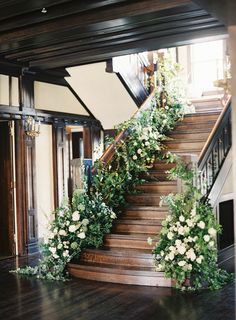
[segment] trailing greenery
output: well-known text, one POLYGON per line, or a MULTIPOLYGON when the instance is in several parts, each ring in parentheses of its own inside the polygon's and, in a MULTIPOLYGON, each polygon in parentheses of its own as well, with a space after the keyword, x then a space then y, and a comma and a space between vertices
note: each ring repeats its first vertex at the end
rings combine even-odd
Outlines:
POLYGON ((221 227, 216 221, 212 208, 208 202, 203 202, 201 192, 193 185, 194 177, 194 170, 188 168, 184 162, 174 156, 177 163, 176 167, 170 170, 170 177, 174 179, 179 178, 186 183, 184 192, 176 194, 170 194, 162 199, 169 207, 169 214, 162 223, 162 229, 160 235, 160 239, 154 249, 155 261, 156 267, 158 271, 164 271, 166 277, 174 279, 176 288, 192 290, 197 290, 203 288, 218 289, 232 279, 232 276, 225 271, 218 268, 217 263, 217 252, 216 239, 217 233, 221 232, 221 227))

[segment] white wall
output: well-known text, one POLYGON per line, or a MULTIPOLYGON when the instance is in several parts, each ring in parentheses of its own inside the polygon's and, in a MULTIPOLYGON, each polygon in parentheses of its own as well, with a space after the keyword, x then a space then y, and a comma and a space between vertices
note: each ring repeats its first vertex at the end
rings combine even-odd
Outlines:
POLYGON ((41 125, 41 132, 39 136, 35 138, 36 146, 36 166, 37 200, 38 226, 39 238, 43 238, 47 233, 47 227, 51 217, 53 216, 51 214, 54 209, 53 179, 53 170, 52 147, 52 129, 51 125, 41 125))
POLYGON ((88 113, 71 92, 67 87, 35 81, 34 84, 35 104, 35 108, 43 110, 55 111, 80 115, 88 115, 88 113))
POLYGON ((66 78, 68 82, 84 102, 98 120, 100 120, 105 130, 106 129, 111 129, 116 125, 130 118, 137 109, 136 105, 118 78, 116 74, 112 73, 107 73, 105 70, 106 66, 105 62, 91 64, 69 68, 67 70, 71 76, 66 78))

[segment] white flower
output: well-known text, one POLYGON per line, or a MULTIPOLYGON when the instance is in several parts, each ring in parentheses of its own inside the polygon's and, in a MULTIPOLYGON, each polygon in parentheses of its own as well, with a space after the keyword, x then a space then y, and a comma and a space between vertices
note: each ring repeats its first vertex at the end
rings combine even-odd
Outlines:
POLYGON ((138 154, 141 154, 142 153, 142 149, 139 148, 137 151, 138 154))
POLYGON ((214 247, 215 244, 214 241, 210 241, 209 244, 210 247, 214 247))
POLYGON ((186 262, 182 260, 183 261, 179 261, 178 264, 181 268, 182 267, 186 264, 186 262))
POLYGON ((177 247, 181 245, 182 243, 182 241, 178 239, 175 241, 175 244, 177 247))
POLYGON ((165 257, 166 262, 167 261, 169 260, 169 256, 167 254, 165 257))
POLYGON ((190 270, 192 270, 192 265, 190 264, 188 264, 188 270, 192 271, 190 270))
POLYGON ((175 252, 176 250, 177 249, 173 246, 170 246, 169 249, 170 251, 175 252))
POLYGON ((56 228, 54 228, 53 233, 56 234, 58 233, 58 229, 56 228))
POLYGON ((186 248, 184 244, 181 244, 181 245, 177 247, 177 251, 182 255, 186 252, 186 248))
POLYGON ((174 260, 174 258, 175 256, 173 252, 170 252, 169 257, 170 260, 174 260))
POLYGON ((185 234, 189 233, 190 229, 188 226, 185 226, 184 228, 184 232, 185 234))
POLYGON ((82 224, 85 226, 87 226, 89 224, 89 220, 85 218, 85 219, 82 220, 82 224))
POLYGON ((161 149, 159 145, 156 145, 156 149, 157 151, 161 150, 161 149))
POLYGON ((193 221, 191 219, 187 219, 186 222, 188 226, 188 227, 192 227, 193 225, 193 221))
POLYGON ((206 228, 205 227, 205 223, 203 221, 199 221, 201 222, 198 222, 197 226, 202 229, 206 228))
POLYGON ((134 155, 133 158, 133 160, 137 160, 137 155, 134 155))
POLYGON ((147 243, 150 245, 152 245, 152 238, 150 237, 147 238, 147 243))
POLYGON ((48 236, 48 239, 53 239, 54 237, 54 233, 51 232, 48 236))
POLYGON ((76 212, 73 212, 72 216, 72 220, 75 221, 81 220, 80 219, 80 215, 78 211, 74 211, 76 212))
POLYGON ((160 254, 163 258, 164 255, 164 253, 163 249, 160 253, 160 254))
POLYGON ((214 236, 216 235, 216 230, 213 228, 209 228, 208 231, 209 235, 214 236))
POLYGON ((137 146, 137 142, 136 141, 132 144, 135 146, 137 146))
POLYGON ((172 240, 174 235, 172 232, 168 232, 167 237, 169 240, 172 240))
POLYGON ((84 239, 86 237, 85 232, 80 232, 82 233, 77 234, 77 237, 81 239, 84 239))
POLYGON ((186 221, 185 220, 185 217, 182 215, 179 216, 179 221, 182 222, 186 221))
POLYGON ((208 235, 204 235, 203 237, 204 241, 209 242, 210 238, 210 236, 208 235))
POLYGON ((166 220, 168 222, 170 222, 172 220, 172 216, 171 215, 167 215, 166 220))
POLYGON ((55 254, 56 252, 56 248, 54 247, 50 247, 49 250, 52 254, 55 254))
POLYGON ((56 253, 52 255, 54 256, 53 257, 56 259, 60 258, 59 257, 56 253))
POLYGON ((113 220, 114 219, 116 218, 116 214, 113 212, 111 212, 110 216, 113 220))
POLYGON ((184 235, 185 231, 184 227, 182 226, 181 225, 178 229, 178 234, 183 235, 184 235))
POLYGON ((65 230, 62 229, 59 231, 59 235, 62 236, 66 236, 67 234, 65 230))
POLYGON ((60 242, 57 247, 59 249, 61 249, 63 246, 60 242))
POLYGON ((194 206, 190 213, 190 214, 192 217, 196 216, 196 206, 194 206))
POLYGON ((186 257, 192 261, 194 261, 196 259, 196 255, 193 249, 192 248, 190 249, 186 252, 186 257))
POLYGON ((149 141, 146 141, 145 144, 147 146, 151 145, 150 144, 149 141))
POLYGON ((76 231, 78 227, 75 225, 70 225, 69 228, 69 232, 75 232, 76 231))
POLYGON ((64 258, 65 257, 69 256, 69 251, 67 250, 66 249, 63 253, 64 258))
POLYGON ((203 257, 204 256, 199 256, 196 260, 197 263, 200 264, 202 263, 203 257))

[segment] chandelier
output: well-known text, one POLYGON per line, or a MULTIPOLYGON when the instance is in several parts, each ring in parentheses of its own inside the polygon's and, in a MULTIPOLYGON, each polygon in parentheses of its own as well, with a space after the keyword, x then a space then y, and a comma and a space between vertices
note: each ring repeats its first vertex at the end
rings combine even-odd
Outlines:
POLYGON ((27 116, 24 121, 24 130, 26 135, 30 137, 38 137, 40 133, 40 120, 38 120, 31 116, 27 116))

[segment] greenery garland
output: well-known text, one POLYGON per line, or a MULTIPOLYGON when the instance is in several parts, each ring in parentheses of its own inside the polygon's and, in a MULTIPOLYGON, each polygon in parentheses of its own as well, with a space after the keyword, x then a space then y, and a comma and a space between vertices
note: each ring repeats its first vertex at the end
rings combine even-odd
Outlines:
MULTIPOLYGON (((186 164, 175 155, 176 167, 170 170, 170 178, 175 179, 180 178, 185 184, 185 191, 177 194, 170 194, 161 200, 169 206, 169 214, 163 222, 159 240, 153 251, 157 271, 164 271, 167 278, 174 279, 176 288, 184 290, 198 290, 202 288, 219 289, 234 277, 218 267, 217 262, 217 248, 216 239, 217 233, 221 232, 221 227, 216 221, 214 213, 212 208, 208 202, 204 202, 201 193, 193 183, 195 174, 194 170, 188 168, 186 164)), ((172 161, 174 156, 169 156, 172 161)), ((149 238, 149 243, 153 241, 149 238)))

